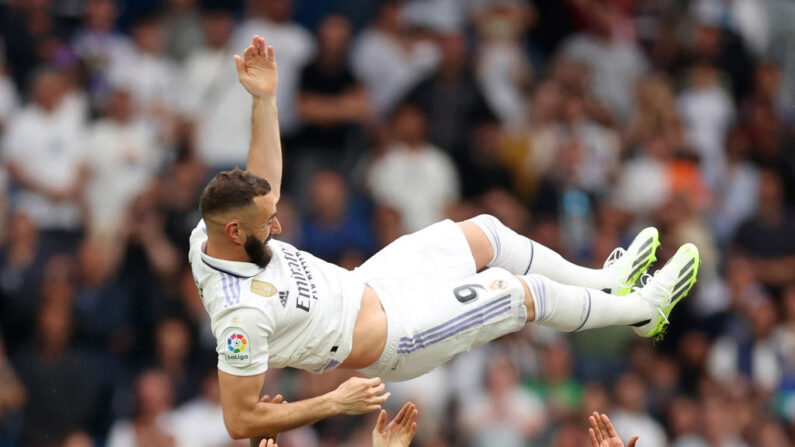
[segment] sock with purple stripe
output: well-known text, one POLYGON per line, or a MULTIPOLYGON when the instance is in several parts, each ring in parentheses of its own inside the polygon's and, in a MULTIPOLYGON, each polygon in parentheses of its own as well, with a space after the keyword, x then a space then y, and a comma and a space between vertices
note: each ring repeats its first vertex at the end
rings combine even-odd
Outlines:
POLYGON ((516 275, 524 275, 531 273, 543 275, 560 283, 597 289, 606 289, 614 287, 616 281, 602 269, 592 269, 576 265, 566 260, 559 254, 549 248, 518 234, 506 226, 494 216, 483 214, 469 220, 474 223, 485 233, 494 251, 494 256, 488 267, 501 267, 516 275))
POLYGON ((618 325, 631 325, 651 318, 653 313, 652 306, 646 300, 634 295, 618 297, 605 293, 599 290, 561 284, 541 275, 530 274, 521 277, 527 284, 533 299, 535 310, 535 323, 560 331, 569 332, 618 325))

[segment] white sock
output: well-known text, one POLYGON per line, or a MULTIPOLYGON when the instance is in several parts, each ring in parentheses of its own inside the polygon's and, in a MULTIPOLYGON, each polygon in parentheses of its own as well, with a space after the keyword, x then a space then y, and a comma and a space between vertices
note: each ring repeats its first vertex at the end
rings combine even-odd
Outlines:
POLYGON ((522 277, 530 289, 535 308, 535 323, 565 332, 570 332, 619 325, 631 325, 650 320, 653 314, 652 306, 645 300, 633 294, 621 297, 608 294, 598 290, 561 284, 538 274, 530 274, 522 277))
POLYGON ((483 214, 469 220, 480 227, 491 243, 494 253, 494 257, 488 266, 493 267, 501 267, 516 275, 539 274, 564 284, 600 289, 608 289, 615 286, 616 280, 602 269, 592 269, 576 265, 566 260, 559 254, 549 248, 518 234, 506 226, 494 216, 483 214))

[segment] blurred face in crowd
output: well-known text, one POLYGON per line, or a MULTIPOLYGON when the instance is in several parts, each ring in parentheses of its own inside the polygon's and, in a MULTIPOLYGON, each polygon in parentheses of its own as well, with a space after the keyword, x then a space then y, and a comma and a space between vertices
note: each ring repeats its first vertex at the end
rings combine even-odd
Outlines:
POLYGON ((291 0, 258 0, 263 2, 263 5, 266 16, 272 21, 280 23, 290 21, 292 10, 292 4, 291 0))
POLYGON ((190 349, 191 343, 189 330, 185 323, 177 319, 169 319, 157 325, 156 334, 156 344, 157 356, 161 361, 171 363, 171 362, 182 363, 188 356, 190 349))
POLYGON ((682 436, 696 431, 698 426, 698 407, 690 398, 681 397, 674 400, 668 408, 668 424, 674 436, 682 436))
POLYGON ((33 87, 33 98, 37 105, 48 112, 54 111, 59 105, 65 93, 65 84, 63 78, 59 73, 49 71, 38 74, 34 80, 33 87))
POLYGON ((230 13, 225 11, 213 11, 206 14, 203 21, 203 29, 207 45, 213 48, 224 48, 229 40, 234 27, 234 21, 230 13))
POLYGON ((152 418, 171 409, 173 400, 172 393, 172 385, 168 377, 164 372, 157 370, 151 370, 142 374, 138 379, 136 383, 136 406, 138 415, 147 418, 152 418))
POLYGON ((116 15, 115 5, 113 1, 109 0, 88 0, 85 5, 85 18, 87 27, 93 30, 106 32, 112 30, 116 15))
POLYGON ((439 45, 441 52, 441 72, 450 75, 456 74, 465 67, 467 56, 467 49, 465 40, 463 34, 455 32, 442 35, 439 39, 439 45))
POLYGON ((113 91, 108 100, 107 113, 110 118, 118 122, 126 123, 133 119, 134 111, 134 105, 132 96, 129 91, 122 89, 118 89, 113 91))
POLYGON ((642 411, 644 407, 644 403, 645 399, 644 394, 644 386, 640 378, 633 374, 626 374, 620 378, 616 386, 616 397, 621 407, 629 411, 635 412, 642 411))
POLYGON ((80 268, 80 273, 84 284, 93 285, 100 285, 111 273, 112 264, 109 259, 109 254, 107 249, 100 241, 93 239, 87 239, 81 243, 78 252, 78 261, 80 268))
POLYGON ((776 327, 777 319, 777 312, 776 305, 768 298, 763 298, 751 310, 750 320, 754 337, 758 339, 766 339, 776 327))
POLYGON ((347 195, 345 183, 344 179, 339 174, 328 171, 325 171, 315 174, 310 183, 310 199, 313 213, 318 220, 324 223, 335 223, 343 219, 346 209, 347 195))
POLYGON ((490 362, 487 374, 487 383, 486 388, 493 393, 500 395, 504 395, 516 388, 518 381, 518 373, 514 364, 509 359, 502 357, 498 357, 490 362))
POLYGON ((137 48, 142 52, 152 54, 158 54, 161 50, 163 42, 163 38, 162 31, 154 20, 145 20, 135 25, 132 34, 133 40, 137 48))
POLYGON ((318 41, 321 54, 335 54, 342 55, 345 53, 351 34, 351 27, 349 22, 344 16, 333 14, 324 18, 318 27, 318 41))
POLYGON ((49 353, 61 352, 68 345, 71 334, 72 326, 71 311, 68 303, 50 300, 50 302, 42 305, 38 314, 38 329, 42 350, 49 353))
POLYGON ((393 130, 395 138, 410 145, 417 145, 421 144, 425 141, 426 129, 426 120, 424 114, 417 107, 410 105, 401 105, 398 109, 393 120, 393 130))

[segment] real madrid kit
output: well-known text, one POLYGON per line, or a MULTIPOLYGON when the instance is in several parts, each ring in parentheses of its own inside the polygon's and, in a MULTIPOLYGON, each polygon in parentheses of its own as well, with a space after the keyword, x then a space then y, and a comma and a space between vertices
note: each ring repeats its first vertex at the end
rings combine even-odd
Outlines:
POLYGON ((387 340, 383 353, 375 363, 359 371, 369 377, 377 376, 386 381, 408 380, 428 372, 458 354, 523 327, 527 316, 522 285, 511 273, 499 268, 490 268, 478 274, 466 237, 454 222, 446 220, 394 241, 354 271, 344 269, 278 240, 267 242, 273 257, 264 269, 252 263, 221 260, 205 254, 207 236, 203 220, 191 233, 189 258, 198 289, 211 320, 212 331, 217 341, 218 369, 232 375, 247 376, 263 373, 269 368, 295 367, 319 374, 339 366, 352 351, 353 331, 366 284, 374 289, 387 316, 387 340))

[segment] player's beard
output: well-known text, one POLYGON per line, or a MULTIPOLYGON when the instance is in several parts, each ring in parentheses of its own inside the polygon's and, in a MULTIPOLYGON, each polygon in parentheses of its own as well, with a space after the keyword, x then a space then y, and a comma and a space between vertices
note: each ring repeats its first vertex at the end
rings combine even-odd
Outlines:
POLYGON ((270 240, 272 235, 269 235, 264 242, 261 242, 252 235, 248 235, 244 244, 244 249, 249 258, 249 261, 257 265, 262 268, 266 268, 272 257, 272 253, 266 243, 270 240))

